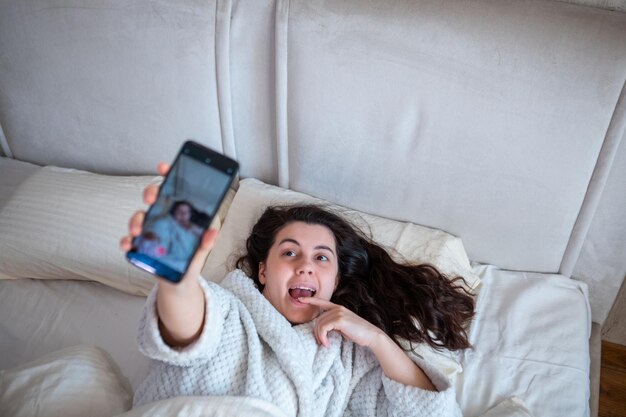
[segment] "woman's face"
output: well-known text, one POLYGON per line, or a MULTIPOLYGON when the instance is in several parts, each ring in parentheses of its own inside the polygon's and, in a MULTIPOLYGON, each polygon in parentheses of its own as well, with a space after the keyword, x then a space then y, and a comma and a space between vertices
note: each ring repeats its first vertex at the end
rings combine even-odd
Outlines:
POLYGON ((307 224, 303 222, 294 222, 288 224, 279 230, 265 262, 261 262, 259 268, 259 280, 264 286, 263 294, 273 306, 293 324, 298 324, 311 321, 321 313, 318 307, 299 302, 298 297, 313 296, 329 301, 338 283, 338 263, 335 239, 331 230, 324 226, 307 224))
POLYGON ((189 227, 191 219, 191 209, 189 205, 185 204, 179 204, 174 213, 174 218, 181 226, 185 227, 189 227))

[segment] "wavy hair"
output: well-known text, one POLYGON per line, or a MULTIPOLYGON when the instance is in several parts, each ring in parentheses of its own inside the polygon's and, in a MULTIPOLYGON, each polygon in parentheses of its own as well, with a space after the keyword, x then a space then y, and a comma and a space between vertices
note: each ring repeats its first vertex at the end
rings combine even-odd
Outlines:
POLYGON ((424 342, 436 349, 460 350, 470 347, 466 330, 474 314, 474 298, 461 284, 463 277, 446 277, 430 264, 413 265, 397 263, 387 251, 342 217, 325 208, 313 205, 273 207, 267 208, 256 223, 246 243, 247 254, 237 260, 236 265, 252 278, 259 290, 263 291, 264 286, 259 280, 259 263, 265 261, 279 231, 287 224, 295 222, 326 226, 335 236, 339 270, 339 283, 330 301, 347 308, 384 331, 401 347, 404 339, 411 344, 424 342))

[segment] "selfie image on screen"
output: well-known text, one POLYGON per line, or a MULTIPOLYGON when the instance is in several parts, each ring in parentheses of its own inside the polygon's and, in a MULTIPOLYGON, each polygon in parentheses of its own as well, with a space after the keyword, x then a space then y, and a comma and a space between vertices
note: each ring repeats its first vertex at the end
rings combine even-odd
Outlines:
POLYGON ((203 232, 209 225, 211 219, 211 213, 215 213, 218 209, 217 204, 221 195, 230 184, 230 177, 218 170, 182 154, 179 161, 162 186, 159 198, 147 215, 143 228, 143 232, 135 241, 135 248, 137 252, 158 260, 162 263, 179 272, 184 272, 190 259, 196 248, 203 232))

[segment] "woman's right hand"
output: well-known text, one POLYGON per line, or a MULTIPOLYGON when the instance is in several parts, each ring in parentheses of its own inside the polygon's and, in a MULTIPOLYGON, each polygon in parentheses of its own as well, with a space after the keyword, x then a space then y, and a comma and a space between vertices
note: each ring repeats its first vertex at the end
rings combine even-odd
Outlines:
MULTIPOLYGON (((142 233, 142 225, 147 211, 141 210, 134 213, 131 217, 128 224, 128 235, 123 237, 120 241, 120 249, 125 252, 129 251, 132 247, 132 240, 142 233)), ((156 201, 160 185, 152 184, 146 187, 143 192, 143 200, 145 204, 150 205, 156 201)), ((168 173, 170 168, 169 164, 160 162, 157 166, 157 171, 159 175, 164 176, 168 173)))
MULTIPOLYGON (((205 304, 203 292, 199 284, 200 274, 206 259, 217 238, 218 233, 217 229, 209 229, 202 235, 200 246, 193 257, 187 270, 181 281, 176 284, 161 278, 159 284, 156 303, 160 331, 165 344, 176 347, 183 347, 191 343, 198 338, 202 330, 205 314, 205 304)), ((137 211, 131 218, 128 225, 129 235, 123 237, 120 242, 120 250, 127 251, 131 249, 133 238, 139 236, 142 232, 142 226, 146 211, 137 211)), ((143 198, 144 203, 151 205, 157 200, 159 185, 149 185, 144 189, 143 198)), ((164 163, 158 163, 157 172, 164 177, 171 167, 164 163)))

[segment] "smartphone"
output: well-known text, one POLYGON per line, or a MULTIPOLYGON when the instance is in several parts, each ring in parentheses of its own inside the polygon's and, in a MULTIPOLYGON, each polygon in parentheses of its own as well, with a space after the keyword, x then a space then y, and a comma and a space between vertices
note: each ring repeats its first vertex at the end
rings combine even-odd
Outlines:
POLYGON ((181 280, 199 246, 202 234, 207 230, 218 211, 221 204, 239 169, 239 164, 234 160, 193 141, 187 141, 182 146, 159 190, 157 200, 148 210, 144 219, 141 236, 134 237, 131 250, 127 252, 127 259, 137 267, 175 283, 181 280))

